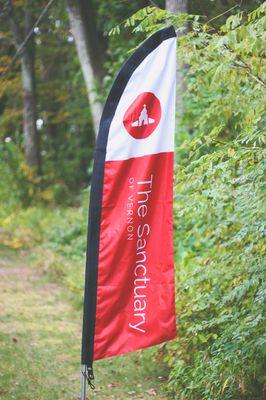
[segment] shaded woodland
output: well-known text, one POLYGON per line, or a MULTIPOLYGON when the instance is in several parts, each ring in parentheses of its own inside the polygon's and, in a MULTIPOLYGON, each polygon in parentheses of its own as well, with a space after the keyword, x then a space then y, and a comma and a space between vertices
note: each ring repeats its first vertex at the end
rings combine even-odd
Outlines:
POLYGON ((265 204, 264 168, 265 160, 265 39, 266 3, 258 0, 159 0, 155 1, 91 0, 12 0, 0 1, 0 221, 0 239, 4 248, 32 253, 37 267, 47 275, 51 281, 59 282, 71 293, 71 300, 79 311, 82 304, 87 215, 94 147, 103 106, 113 81, 122 64, 140 43, 152 33, 171 23, 177 31, 177 80, 174 226, 178 328, 177 340, 162 346, 150 355, 148 363, 161 363, 169 369, 164 386, 168 398, 188 400, 259 400, 265 397, 264 363, 265 359, 265 204))

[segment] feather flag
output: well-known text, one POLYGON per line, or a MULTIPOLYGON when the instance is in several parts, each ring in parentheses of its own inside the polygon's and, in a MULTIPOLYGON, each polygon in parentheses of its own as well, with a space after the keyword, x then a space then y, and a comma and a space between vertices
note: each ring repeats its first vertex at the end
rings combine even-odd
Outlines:
POLYGON ((88 378, 93 379, 92 364, 95 360, 126 353, 173 339, 176 335, 176 322, 174 292, 173 229, 173 170, 175 111, 176 35, 173 27, 167 27, 156 32, 139 47, 123 66, 112 87, 103 112, 95 152, 89 213, 82 348, 82 364, 88 367, 88 378))

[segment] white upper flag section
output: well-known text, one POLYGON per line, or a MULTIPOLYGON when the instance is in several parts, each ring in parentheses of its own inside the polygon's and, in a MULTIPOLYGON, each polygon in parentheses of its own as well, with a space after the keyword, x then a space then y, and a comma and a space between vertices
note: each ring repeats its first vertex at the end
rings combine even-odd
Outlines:
POLYGON ((165 152, 174 152, 175 110, 176 72, 176 38, 172 37, 165 40, 148 55, 135 70, 131 76, 118 103, 113 119, 110 126, 106 151, 106 161, 121 160, 165 152))

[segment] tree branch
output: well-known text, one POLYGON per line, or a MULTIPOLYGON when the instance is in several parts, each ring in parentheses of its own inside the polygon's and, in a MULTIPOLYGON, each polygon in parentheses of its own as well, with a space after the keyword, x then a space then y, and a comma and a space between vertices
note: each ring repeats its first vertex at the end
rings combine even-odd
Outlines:
POLYGON ((230 45, 225 45, 225 46, 229 52, 235 55, 237 61, 233 61, 232 64, 233 65, 238 68, 242 68, 247 70, 249 76, 255 80, 264 87, 266 87, 266 82, 259 76, 253 73, 252 68, 246 61, 242 59, 242 57, 238 54, 234 52, 230 45))

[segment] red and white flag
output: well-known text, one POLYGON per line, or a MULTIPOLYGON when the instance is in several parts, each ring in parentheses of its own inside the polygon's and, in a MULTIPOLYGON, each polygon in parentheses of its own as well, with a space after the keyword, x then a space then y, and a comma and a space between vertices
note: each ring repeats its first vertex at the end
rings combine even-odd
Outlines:
POLYGON ((82 351, 82 364, 87 365, 89 374, 92 379, 92 360, 123 354, 172 339, 176 336, 176 324, 174 286, 173 223, 173 173, 175 110, 176 36, 173 26, 157 31, 141 45, 123 66, 114 83, 106 103, 102 117, 96 147, 91 192, 89 215, 82 351))

